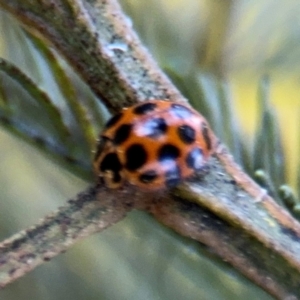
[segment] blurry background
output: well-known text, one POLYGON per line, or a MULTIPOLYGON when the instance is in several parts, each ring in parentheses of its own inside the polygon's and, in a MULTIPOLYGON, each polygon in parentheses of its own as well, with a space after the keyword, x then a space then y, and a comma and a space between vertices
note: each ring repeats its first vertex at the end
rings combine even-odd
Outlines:
MULTIPOLYGON (((250 146, 258 120, 257 109, 257 93, 259 83, 263 75, 268 75, 270 82, 270 100, 277 112, 287 162, 285 167, 288 183, 296 188, 299 146, 299 121, 300 71, 299 67, 300 47, 300 3, 296 0, 277 1, 267 0, 256 1, 252 0, 168 0, 121 0, 122 5, 141 38, 164 69, 184 81, 188 90, 194 90, 194 81, 188 81, 191 76, 199 78, 200 82, 206 81, 213 82, 220 80, 226 82, 236 111, 237 127, 242 130, 244 139, 250 146)), ((234 270, 211 255, 205 248, 166 229, 144 213, 133 212, 123 221, 102 233, 91 237, 81 242, 64 254, 44 265, 0 292, 0 300, 40 299, 44 300, 77 299, 225 299, 272 299, 268 295, 239 275, 234 270)), ((31 225, 85 188, 88 184, 49 161, 36 150, 13 137, 0 128, 0 155, 1 159, 0 186, 0 238, 3 239, 31 225)), ((17 23, 6 15, 0 13, 0 57, 4 57, 21 68, 45 89, 53 92, 52 81, 43 64, 36 61, 38 56, 34 49, 27 44, 24 36, 17 23)), ((216 95, 215 87, 212 83, 206 94, 213 100, 216 95)))

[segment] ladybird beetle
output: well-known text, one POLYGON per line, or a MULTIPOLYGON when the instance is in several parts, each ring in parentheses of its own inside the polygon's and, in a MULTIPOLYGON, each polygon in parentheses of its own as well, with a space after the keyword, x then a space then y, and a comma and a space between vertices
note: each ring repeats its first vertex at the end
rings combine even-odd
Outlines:
POLYGON ((126 182, 145 189, 155 190, 166 187, 171 187, 177 184, 183 179, 189 177, 202 168, 214 149, 214 138, 206 120, 196 111, 188 106, 183 104, 159 100, 154 100, 138 104, 124 110, 109 120, 100 136, 93 165, 96 175, 103 179, 108 188, 119 188, 126 182))

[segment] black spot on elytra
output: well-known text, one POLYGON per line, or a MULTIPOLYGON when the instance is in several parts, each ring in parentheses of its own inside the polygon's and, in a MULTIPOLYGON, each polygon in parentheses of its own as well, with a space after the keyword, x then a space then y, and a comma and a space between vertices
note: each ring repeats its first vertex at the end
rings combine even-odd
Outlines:
POLYGON ((212 146, 211 144, 211 140, 209 136, 208 128, 206 123, 203 122, 201 125, 201 131, 206 144, 207 149, 210 150, 211 150, 212 146))
POLYGON ((136 170, 141 167, 146 163, 147 159, 147 153, 143 145, 139 144, 133 144, 127 149, 125 154, 126 158, 126 162, 125 166, 128 170, 132 171, 136 170))
POLYGON ((192 112, 186 107, 182 105, 178 104, 172 104, 171 106, 171 110, 174 115, 181 119, 187 119, 191 117, 192 116, 192 112))
POLYGON ((194 149, 190 151, 186 158, 186 163, 188 167, 192 169, 197 170, 201 169, 203 165, 203 153, 201 149, 199 148, 194 148, 194 149))
POLYGON ((113 175, 113 182, 116 183, 120 183, 122 179, 122 178, 119 172, 114 172, 113 175))
POLYGON ((119 145, 123 143, 123 142, 127 140, 131 132, 132 126, 132 124, 123 124, 117 129, 114 137, 113 142, 115 145, 119 145))
POLYGON ((119 172, 122 168, 121 162, 120 161, 116 153, 108 153, 103 159, 100 164, 100 171, 105 172, 105 171, 110 170, 114 173, 115 173, 119 172))
POLYGON ((150 183, 154 181, 158 176, 156 172, 157 171, 152 170, 148 170, 150 171, 147 171, 143 173, 139 176, 139 180, 144 183, 150 183))
POLYGON ((134 113, 138 115, 142 115, 154 110, 157 106, 157 104, 153 103, 144 103, 146 104, 142 104, 134 108, 133 113, 134 113))
POLYGON ((176 164, 174 167, 166 172, 165 177, 166 181, 165 182, 167 187, 173 187, 179 183, 181 179, 181 174, 180 169, 176 164))
POLYGON ((123 113, 119 113, 117 114, 110 119, 108 121, 105 126, 106 130, 107 129, 111 127, 117 123, 121 118, 123 115, 123 113))
POLYGON ((162 162, 170 160, 175 160, 180 154, 180 150, 175 146, 171 144, 164 144, 158 151, 158 159, 161 163, 162 162))
POLYGON ((187 125, 182 125, 177 128, 177 133, 182 142, 189 145, 190 144, 194 143, 195 141, 196 132, 195 131, 191 126, 187 125))
POLYGON ((167 129, 167 125, 165 120, 162 118, 154 118, 144 123, 143 125, 145 129, 146 135, 152 138, 157 138, 162 135, 166 133, 167 129))

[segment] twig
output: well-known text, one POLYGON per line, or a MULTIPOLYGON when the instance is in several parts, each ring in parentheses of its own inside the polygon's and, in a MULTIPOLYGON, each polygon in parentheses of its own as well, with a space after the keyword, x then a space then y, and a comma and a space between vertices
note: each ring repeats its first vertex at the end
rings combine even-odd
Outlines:
POLYGON ((8 1, 0 0, 0 6, 9 11, 25 24, 32 31, 36 32, 51 41, 70 63, 112 112, 116 112, 125 107, 146 99, 167 99, 181 101, 185 100, 158 67, 147 51, 141 44, 136 34, 132 29, 131 24, 123 14, 117 1, 113 0, 105 1, 57 0, 42 2, 38 0, 16 0, 8 1))
POLYGON ((41 221, 34 226, 15 235, 0 244, 0 289, 8 284, 32 270, 39 265, 65 251, 77 241, 96 232, 99 232, 124 218, 127 212, 131 210, 133 204, 131 199, 126 192, 119 192, 117 196, 113 193, 100 188, 92 187, 81 193, 73 200, 69 200, 68 204, 57 211, 47 216, 41 221))

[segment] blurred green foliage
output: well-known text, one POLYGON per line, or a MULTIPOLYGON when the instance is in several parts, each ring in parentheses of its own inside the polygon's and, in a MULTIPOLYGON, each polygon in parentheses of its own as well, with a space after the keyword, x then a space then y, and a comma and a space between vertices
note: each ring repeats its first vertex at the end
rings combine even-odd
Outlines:
MULTIPOLYGON (((200 0, 152 1, 122 0, 122 4, 143 40, 160 64, 197 109, 208 118, 217 134, 230 148, 236 159, 253 177, 257 168, 269 171, 258 177, 266 184, 265 177, 270 176, 276 196, 278 186, 287 182, 296 187, 298 174, 296 159, 299 150, 296 119, 299 95, 297 61, 300 49, 300 26, 299 22, 300 3, 295 0, 281 2, 269 0, 258 1, 250 0, 234 1, 200 0), (283 133, 284 150, 277 131, 269 133, 278 126, 274 117, 274 106, 280 114, 280 126, 283 133), (274 152, 279 157, 276 164, 271 164, 274 152), (264 81, 264 74, 268 74, 269 84, 264 81), (268 135, 272 140, 261 138, 268 135)), ((168 230, 144 213, 133 212, 123 221, 102 233, 85 240, 51 262, 39 268, 1 292, 1 299, 7 300, 40 299, 88 299, 241 299, 272 299, 268 295, 239 275, 226 264, 217 259, 205 248, 168 230)), ((0 175, 0 235, 2 239, 32 224, 86 187, 87 183, 48 160, 36 150, 11 136, 6 131, 0 131, 0 152, 2 171, 0 175)), ((62 83, 54 77, 59 72, 46 55, 45 49, 21 30, 18 24, 5 14, 0 13, 0 55, 18 67, 51 96, 52 101, 63 113, 64 120, 71 129, 72 138, 71 145, 77 145, 72 155, 85 163, 88 170, 90 162, 89 140, 93 134, 93 129, 88 129, 90 136, 84 135, 85 117, 78 127, 75 116, 79 112, 67 101, 70 96, 82 100, 83 107, 91 107, 95 104, 93 96, 88 89, 60 58, 59 63, 75 90, 61 90, 62 83)), ((9 85, 14 94, 0 88, 0 110, 11 100, 13 110, 21 104, 23 108, 17 115, 40 134, 56 137, 51 128, 51 118, 34 119, 26 107, 28 102, 43 117, 45 113, 13 81, 0 76, 0 87, 9 85)), ((103 107, 98 106, 86 113, 94 128, 99 129, 108 115, 103 107), (92 110, 101 113, 91 115, 92 110)))

